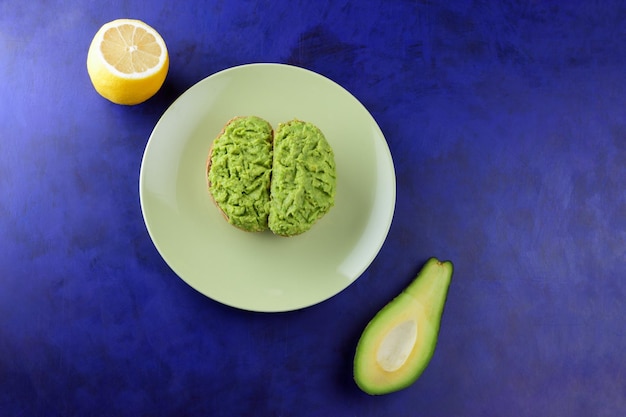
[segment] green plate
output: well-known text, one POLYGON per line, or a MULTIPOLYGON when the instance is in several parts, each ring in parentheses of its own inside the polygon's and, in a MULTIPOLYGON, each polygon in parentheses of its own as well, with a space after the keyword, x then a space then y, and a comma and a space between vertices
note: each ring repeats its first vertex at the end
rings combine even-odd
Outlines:
POLYGON ((149 234, 161 256, 176 274, 197 291, 223 304, 250 311, 277 312, 301 309, 323 301, 341 292, 358 278, 376 257, 389 231, 395 207, 395 172, 389 148, 379 126, 361 103, 341 86, 314 72, 293 66, 278 64, 251 64, 231 68, 212 75, 194 85, 173 103, 154 128, 144 152, 139 182, 142 213, 149 234), (296 118, 312 122, 322 130, 334 151, 337 169, 337 188, 335 206, 305 234, 287 238, 275 236, 270 232, 247 233, 228 224, 215 207, 207 191, 205 169, 209 147, 227 121, 237 115, 256 115, 266 119, 273 125, 296 118))

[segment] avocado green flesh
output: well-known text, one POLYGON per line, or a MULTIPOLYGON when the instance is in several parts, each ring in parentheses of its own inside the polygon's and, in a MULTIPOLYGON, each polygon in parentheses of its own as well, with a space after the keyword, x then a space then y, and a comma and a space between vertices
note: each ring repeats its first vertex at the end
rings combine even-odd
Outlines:
POLYGON ((336 170, 333 151, 321 131, 311 123, 296 120, 279 125, 274 140, 274 152, 270 209, 268 223, 269 227, 275 234, 289 236, 300 234, 310 229, 314 223, 327 213, 334 204, 336 188, 336 170))
POLYGON ((223 132, 214 142, 211 158, 211 168, 208 174, 209 190, 217 204, 224 213, 231 224, 247 231, 261 231, 266 229, 269 210, 271 171, 273 155, 272 144, 272 128, 270 124, 261 118, 252 116, 235 118, 225 127, 223 132))
POLYGON ((435 351, 443 311, 454 267, 450 261, 441 262, 435 258, 430 258, 412 283, 393 300, 380 310, 368 324, 363 332, 357 346, 354 361, 354 379, 358 386, 365 392, 372 395, 386 394, 406 388, 416 381, 426 368, 435 351))

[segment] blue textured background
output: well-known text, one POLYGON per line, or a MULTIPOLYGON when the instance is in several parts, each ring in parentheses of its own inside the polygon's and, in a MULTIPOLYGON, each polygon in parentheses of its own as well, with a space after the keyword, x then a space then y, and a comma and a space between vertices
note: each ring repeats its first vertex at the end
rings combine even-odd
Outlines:
POLYGON ((1 416, 470 416, 624 416, 626 407, 626 5, 620 1, 283 1, 43 1, 0 0, 0 411, 1 416), (151 130, 168 106, 192 84, 221 69, 250 62, 282 62, 315 70, 344 86, 369 109, 386 135, 397 170, 397 207, 390 233, 378 257, 360 279, 334 298, 305 310, 277 314, 256 314, 228 308, 198 294, 172 273, 150 241, 139 210, 138 179, 141 157, 151 130), (369 397, 352 382, 351 364, 356 342, 367 321, 408 283, 430 255, 453 260, 456 267, 435 356, 423 376, 409 389, 383 397, 369 397), (171 57, 170 73, 162 90, 148 102, 134 107, 118 107, 99 97, 90 85, 85 64, 89 42, 101 24, 119 17, 142 18, 165 37, 171 57))

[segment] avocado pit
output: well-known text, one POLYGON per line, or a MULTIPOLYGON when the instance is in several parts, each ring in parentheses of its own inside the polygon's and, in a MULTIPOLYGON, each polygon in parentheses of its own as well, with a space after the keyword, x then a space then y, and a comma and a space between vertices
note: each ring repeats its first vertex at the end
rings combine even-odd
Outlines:
POLYGON ((413 318, 400 323, 389 331, 381 342, 376 354, 376 361, 381 368, 388 372, 393 372, 401 368, 405 363, 414 347, 417 340, 418 328, 417 323, 413 318))

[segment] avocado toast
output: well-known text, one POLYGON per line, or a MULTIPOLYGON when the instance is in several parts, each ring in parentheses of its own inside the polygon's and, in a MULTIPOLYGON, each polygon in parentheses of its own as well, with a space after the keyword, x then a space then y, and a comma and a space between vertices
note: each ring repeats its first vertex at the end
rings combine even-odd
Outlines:
POLYGON ((268 122, 256 116, 240 116, 232 119, 227 123, 210 148, 206 166, 208 189, 214 201, 229 223, 245 231, 255 232, 270 229, 274 234, 282 236, 295 236, 308 230, 334 206, 336 186, 336 171, 333 151, 320 129, 311 123, 295 119, 279 125, 275 133, 268 122))
POLYGON ((268 226, 276 235, 291 236, 303 233, 311 228, 313 224, 327 213, 334 204, 336 185, 336 171, 333 151, 320 129, 311 123, 297 120, 279 124, 274 137, 274 151, 270 206, 268 226))
POLYGON ((266 121, 256 116, 234 117, 224 127, 210 148, 207 163, 207 171, 208 189, 215 203, 229 223, 245 231, 256 232, 266 230, 269 211, 270 187, 273 148, 272 150, 273 133, 271 125, 266 121))

